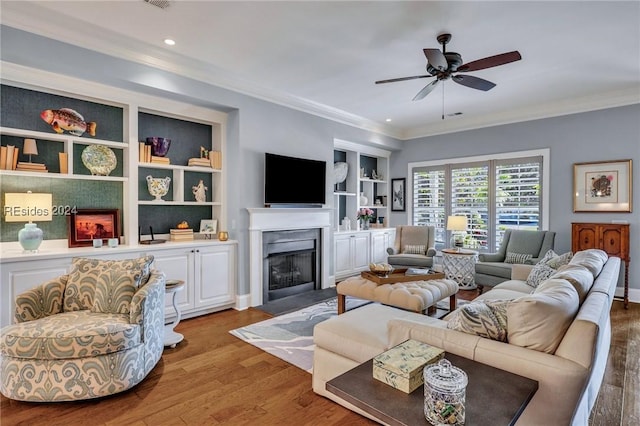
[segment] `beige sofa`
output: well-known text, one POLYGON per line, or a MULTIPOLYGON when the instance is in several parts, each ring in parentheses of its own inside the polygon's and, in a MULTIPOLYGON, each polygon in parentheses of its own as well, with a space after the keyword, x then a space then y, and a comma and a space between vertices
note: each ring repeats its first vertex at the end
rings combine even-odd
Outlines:
POLYGON ((607 254, 599 250, 588 250, 575 254, 569 265, 561 267, 535 288, 525 284, 533 265, 519 265, 513 269, 513 279, 500 284, 474 301, 476 306, 496 304, 506 306, 506 342, 448 328, 455 321, 459 323, 461 313, 473 311, 463 306, 442 320, 378 304, 364 306, 318 324, 314 330, 314 348, 313 388, 315 392, 366 416, 371 417, 325 389, 326 382, 384 351, 410 338, 422 341, 444 349, 448 352, 539 381, 539 389, 518 420, 517 425, 586 425, 604 375, 611 335, 609 314, 620 269, 620 259, 616 257, 607 258, 607 254))

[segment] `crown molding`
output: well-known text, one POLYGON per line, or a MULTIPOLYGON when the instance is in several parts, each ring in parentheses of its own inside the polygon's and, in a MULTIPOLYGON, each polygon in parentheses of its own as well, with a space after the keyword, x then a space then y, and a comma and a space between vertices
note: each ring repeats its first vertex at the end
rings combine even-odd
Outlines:
POLYGON ((443 120, 443 122, 404 131, 400 139, 407 140, 445 134, 503 125, 549 118, 585 112, 618 107, 636 104, 640 104, 640 89, 635 93, 625 90, 610 92, 606 94, 569 99, 557 102, 542 104, 510 111, 503 113, 478 116, 471 118, 443 120))

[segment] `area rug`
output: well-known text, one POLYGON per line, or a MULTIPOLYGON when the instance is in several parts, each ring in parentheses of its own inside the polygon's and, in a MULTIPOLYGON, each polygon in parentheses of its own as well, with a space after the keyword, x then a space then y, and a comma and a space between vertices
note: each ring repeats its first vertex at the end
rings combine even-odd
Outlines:
MULTIPOLYGON (((315 325, 337 314, 337 299, 333 298, 293 312, 230 331, 231 334, 248 343, 253 345, 310 373, 312 372, 314 346, 313 341, 313 329, 315 325)), ((372 302, 354 298, 347 298, 346 305, 347 311, 372 302)))

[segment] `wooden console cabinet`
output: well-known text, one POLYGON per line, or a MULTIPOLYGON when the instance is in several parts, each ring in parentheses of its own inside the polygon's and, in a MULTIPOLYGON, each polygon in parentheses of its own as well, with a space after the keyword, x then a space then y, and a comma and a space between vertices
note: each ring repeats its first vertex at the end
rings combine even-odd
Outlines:
POLYGON ((620 258, 624 263, 625 270, 624 287, 624 306, 628 309, 628 285, 629 281, 628 276, 630 257, 629 249, 630 245, 629 240, 629 224, 595 223, 572 223, 572 251, 575 252, 582 250, 594 248, 603 250, 610 256, 615 256, 620 258))

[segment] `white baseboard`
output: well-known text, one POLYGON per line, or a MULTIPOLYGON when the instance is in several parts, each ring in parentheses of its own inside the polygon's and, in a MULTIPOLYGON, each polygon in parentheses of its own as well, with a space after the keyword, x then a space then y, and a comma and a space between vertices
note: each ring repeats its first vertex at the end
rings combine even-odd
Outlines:
POLYGON ((251 296, 250 294, 246 294, 244 295, 237 295, 236 298, 236 302, 235 309, 238 310, 244 310, 248 309, 251 305, 251 296))
MULTIPOLYGON (((631 289, 630 287, 629 292, 629 301, 633 303, 640 303, 640 289, 631 289)), ((618 287, 616 288, 615 297, 618 298, 623 298, 624 296, 624 288, 622 287, 618 287)))

